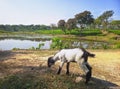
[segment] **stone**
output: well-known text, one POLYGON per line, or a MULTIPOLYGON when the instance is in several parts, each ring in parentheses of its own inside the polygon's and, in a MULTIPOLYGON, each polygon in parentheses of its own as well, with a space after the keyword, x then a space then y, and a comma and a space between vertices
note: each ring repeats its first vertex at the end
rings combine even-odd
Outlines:
POLYGON ((76 83, 80 82, 83 78, 80 76, 78 77, 76 77, 75 81, 76 83))

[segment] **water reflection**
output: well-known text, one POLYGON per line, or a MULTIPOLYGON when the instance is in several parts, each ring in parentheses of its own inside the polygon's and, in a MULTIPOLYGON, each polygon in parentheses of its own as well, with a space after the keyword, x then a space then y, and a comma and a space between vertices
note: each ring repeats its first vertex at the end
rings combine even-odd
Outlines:
POLYGON ((101 42, 89 41, 75 41, 72 43, 72 47, 77 47, 90 48, 94 49, 103 48, 105 46, 109 46, 109 43, 105 42, 101 42))
POLYGON ((10 50, 14 48, 27 49, 31 48, 32 47, 36 47, 34 48, 38 47, 39 44, 44 43, 44 46, 41 47, 41 49, 50 49, 51 40, 43 40, 39 41, 33 40, 28 40, 14 39, 3 39, 5 40, 0 40, 0 50, 10 50))
MULTIPOLYGON (((32 39, 25 38, 27 39, 23 38, 13 38, 15 39, 11 38, 7 38, 3 37, 4 38, 0 38, 0 50, 10 50, 14 48, 25 49, 29 49, 33 47, 36 48, 40 45, 38 44, 44 44, 44 46, 41 46, 41 49, 50 49, 51 43, 52 45, 52 40, 47 38, 48 39, 38 38, 33 38, 35 39, 31 38, 32 39)), ((78 40, 70 39, 72 40, 67 41, 69 40, 64 40, 63 43, 66 44, 66 42, 69 46, 69 48, 75 48, 79 47, 88 48, 96 49, 106 47, 110 44, 103 42, 86 41, 85 39, 85 41, 81 40, 82 41, 78 40)))

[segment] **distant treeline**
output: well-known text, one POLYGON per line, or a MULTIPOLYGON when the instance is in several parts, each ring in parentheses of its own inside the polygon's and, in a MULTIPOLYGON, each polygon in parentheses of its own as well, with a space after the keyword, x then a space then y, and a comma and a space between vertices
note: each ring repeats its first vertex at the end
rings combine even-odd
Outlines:
POLYGON ((74 16, 74 18, 69 18, 66 22, 64 19, 60 19, 57 23, 57 25, 55 24, 51 24, 50 26, 42 25, 2 25, 1 23, 0 28, 0 30, 7 31, 13 31, 11 32, 18 31, 30 31, 43 30, 58 29, 58 28, 62 30, 65 34, 67 32, 65 31, 70 31, 70 32, 75 29, 79 30, 80 34, 84 29, 89 29, 89 30, 93 29, 97 29, 106 30, 111 29, 120 30, 120 20, 113 20, 111 17, 113 16, 114 12, 113 10, 108 10, 110 11, 106 11, 101 14, 101 15, 96 18, 95 19, 90 11, 84 11, 79 13, 74 16))
POLYGON ((18 31, 29 31, 42 30, 47 30, 52 28, 50 26, 42 25, 0 25, 0 30, 9 31, 13 31, 11 32, 18 31))
POLYGON ((101 15, 96 18, 95 19, 90 11, 84 11, 77 14, 75 14, 74 18, 70 18, 66 21, 63 19, 59 20, 58 23, 58 27, 61 28, 66 34, 66 30, 69 30, 70 31, 77 28, 78 27, 80 32, 81 32, 85 29, 97 29, 95 28, 103 30, 114 29, 120 29, 120 20, 113 20, 111 17, 113 16, 114 12, 113 10, 108 10, 110 11, 106 11, 101 14, 101 15))

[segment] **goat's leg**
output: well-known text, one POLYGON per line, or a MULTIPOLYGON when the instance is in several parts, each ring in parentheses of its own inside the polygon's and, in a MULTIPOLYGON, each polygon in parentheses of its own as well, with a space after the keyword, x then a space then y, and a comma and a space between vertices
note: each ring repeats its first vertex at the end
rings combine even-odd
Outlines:
POLYGON ((69 67, 70 63, 68 62, 66 65, 66 74, 69 75, 69 67))
POLYGON ((57 74, 61 74, 60 73, 64 64, 64 62, 61 62, 61 63, 57 72, 57 74))
POLYGON ((86 76, 86 83, 85 81, 86 85, 90 80, 92 73, 92 68, 87 62, 83 61, 82 62, 78 62, 80 67, 81 67, 81 69, 85 72, 86 76))
POLYGON ((89 82, 92 75, 92 67, 88 64, 86 64, 86 66, 89 70, 86 74, 86 83, 85 81, 86 85, 88 82, 88 80, 89 82))

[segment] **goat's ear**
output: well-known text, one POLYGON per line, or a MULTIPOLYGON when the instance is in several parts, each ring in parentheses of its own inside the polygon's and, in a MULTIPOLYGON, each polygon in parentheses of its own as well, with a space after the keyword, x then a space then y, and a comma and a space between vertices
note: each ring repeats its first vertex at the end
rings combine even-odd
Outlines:
POLYGON ((48 62, 51 62, 53 59, 53 57, 49 57, 48 60, 48 62))

